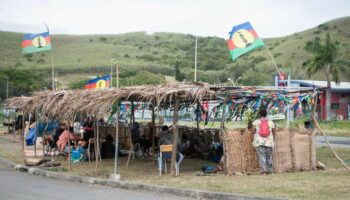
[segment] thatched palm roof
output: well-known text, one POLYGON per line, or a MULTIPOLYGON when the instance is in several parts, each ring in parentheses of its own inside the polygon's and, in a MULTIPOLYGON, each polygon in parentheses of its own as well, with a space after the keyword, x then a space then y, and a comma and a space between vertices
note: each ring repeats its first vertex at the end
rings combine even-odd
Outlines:
POLYGON ((251 93, 250 89, 254 89, 257 93, 274 92, 285 94, 310 92, 314 88, 297 88, 265 87, 261 86, 249 87, 237 87, 215 86, 204 83, 166 83, 168 84, 149 86, 139 86, 107 89, 103 90, 72 90, 50 91, 44 91, 36 92, 30 97, 16 97, 6 100, 7 107, 15 107, 20 110, 25 114, 33 113, 38 113, 43 117, 48 119, 59 120, 74 119, 76 114, 90 115, 98 117, 107 115, 110 112, 112 105, 120 100, 125 101, 144 102, 148 102, 159 108, 164 108, 173 107, 176 99, 181 101, 183 107, 205 100, 216 100, 224 98, 228 96, 239 96, 243 97, 251 95, 257 96, 251 93))
POLYGON ((88 115, 103 116, 110 112, 112 105, 120 100, 127 101, 140 101, 153 103, 155 106, 159 106, 167 104, 172 106, 177 99, 188 104, 192 104, 202 100, 208 100, 217 98, 214 91, 210 90, 210 85, 202 83, 191 84, 183 83, 170 83, 161 85, 128 87, 116 89, 96 90, 73 90, 51 91, 44 91, 36 92, 30 97, 15 97, 7 100, 7 107, 15 107, 22 111, 26 114, 38 112, 44 117, 50 119, 62 120, 67 119, 73 119, 76 114, 80 113, 88 115))

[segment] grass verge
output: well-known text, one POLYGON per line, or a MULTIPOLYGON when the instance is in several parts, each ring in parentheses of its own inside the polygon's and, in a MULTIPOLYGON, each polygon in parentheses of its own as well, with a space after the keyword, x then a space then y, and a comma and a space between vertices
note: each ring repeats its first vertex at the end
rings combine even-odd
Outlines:
MULTIPOLYGON (((157 167, 157 162, 153 159, 136 158, 130 161, 129 169, 125 170, 127 157, 120 157, 118 160, 118 171, 121 175, 123 180, 188 189, 197 189, 221 192, 227 192, 251 195, 280 197, 296 199, 348 199, 350 195, 350 173, 344 169, 332 154, 329 149, 325 147, 317 148, 317 160, 326 164, 327 169, 323 171, 293 172, 276 174, 269 176, 252 175, 234 176, 229 176, 222 174, 203 174, 199 172, 202 165, 211 165, 215 166, 215 164, 204 160, 185 158, 180 167, 180 176, 174 177, 169 174, 165 174, 159 177, 157 167)), ((114 160, 104 160, 97 166, 97 175, 95 172, 96 162, 86 162, 73 164, 71 174, 106 178, 114 171, 114 160)), ((24 162, 20 149, 20 143, 13 141, 13 135, 0 136, 0 157, 8 159, 20 163, 24 162)), ((337 149, 338 154, 347 162, 350 162, 350 149, 337 149)), ((59 158, 58 160, 68 171, 68 164, 64 158, 59 158)))

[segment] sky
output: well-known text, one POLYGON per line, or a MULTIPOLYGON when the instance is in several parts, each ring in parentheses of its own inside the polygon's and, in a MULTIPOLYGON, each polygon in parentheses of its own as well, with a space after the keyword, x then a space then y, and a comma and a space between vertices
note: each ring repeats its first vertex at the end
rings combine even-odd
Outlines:
POLYGON ((227 39, 233 26, 249 21, 261 38, 276 37, 288 35, 314 27, 322 23, 339 17, 350 16, 350 0, 232 0, 55 0, 0 0, 0 30, 30 33, 45 32, 45 22, 50 29, 50 34, 114 34, 141 31, 145 31, 150 34, 157 32, 170 32, 190 34, 200 36, 215 36, 227 39))

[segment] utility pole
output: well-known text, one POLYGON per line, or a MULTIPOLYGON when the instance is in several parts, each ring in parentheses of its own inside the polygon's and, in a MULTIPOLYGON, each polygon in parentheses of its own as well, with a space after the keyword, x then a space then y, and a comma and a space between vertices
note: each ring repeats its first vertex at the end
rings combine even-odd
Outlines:
POLYGON ((55 90, 59 89, 58 88, 58 72, 55 72, 55 82, 54 87, 55 85, 55 90))
POLYGON ((7 75, 7 84, 6 95, 6 99, 8 99, 9 85, 9 77, 7 75))

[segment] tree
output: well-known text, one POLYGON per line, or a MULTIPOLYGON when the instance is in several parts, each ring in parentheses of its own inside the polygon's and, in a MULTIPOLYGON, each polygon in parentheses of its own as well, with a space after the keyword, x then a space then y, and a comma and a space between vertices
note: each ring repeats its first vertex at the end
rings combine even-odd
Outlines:
POLYGON ((330 114, 331 106, 331 81, 335 81, 336 83, 340 83, 340 72, 344 71, 345 67, 349 66, 349 62, 340 58, 339 53, 340 47, 340 43, 337 41, 332 41, 330 37, 329 33, 328 33, 324 42, 318 37, 311 41, 309 41, 305 44, 304 49, 307 52, 311 53, 312 57, 302 64, 306 67, 308 78, 319 71, 323 72, 325 76, 327 81, 326 98, 326 110, 327 116, 326 120, 329 121, 331 117, 331 112, 330 114))

